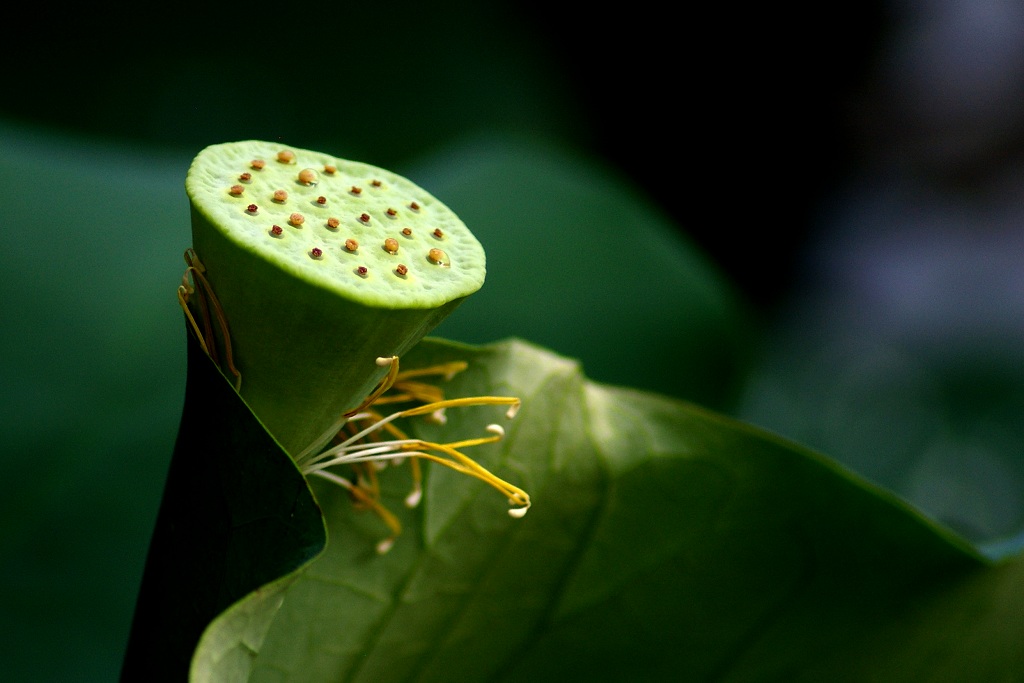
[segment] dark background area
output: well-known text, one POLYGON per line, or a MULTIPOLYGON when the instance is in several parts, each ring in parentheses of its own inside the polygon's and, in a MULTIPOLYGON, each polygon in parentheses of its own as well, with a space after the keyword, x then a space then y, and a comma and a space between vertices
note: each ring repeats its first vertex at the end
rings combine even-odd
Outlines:
POLYGON ((794 266, 820 204, 858 162, 856 130, 851 127, 888 21, 882 2, 832 3, 812 8, 744 3, 696 3, 683 9, 611 5, 583 10, 526 0, 476 3, 461 0, 435 7, 409 2, 363 5, 339 3, 281 6, 152 5, 114 12, 90 6, 29 8, 27 17, 9 26, 0 117, 118 142, 194 152, 207 144, 246 137, 275 138, 390 167, 475 130, 507 131, 548 140, 602 158, 623 171, 728 273, 756 307, 767 310, 783 299, 792 283, 794 266))
POLYGON ((188 225, 182 181, 187 160, 208 144, 253 137, 369 162, 434 183, 479 235, 488 229, 488 286, 449 321, 491 338, 481 320, 514 323, 527 338, 582 359, 591 379, 695 391, 688 398, 821 451, 1000 556, 1024 549, 1024 280, 1020 256, 1024 251, 1024 5, 1010 1, 896 3, 879 0, 820 4, 696 3, 677 9, 620 5, 581 10, 524 0, 430 5, 403 2, 260 5, 27 6, 5 24, 0 116, 0 171, 11 194, 0 205, 7 242, 4 275, 6 394, 18 397, 3 440, 0 479, 14 483, 0 504, 8 624, 0 623, 4 665, 59 672, 49 680, 107 680, 116 671, 180 409, 182 348, 176 303, 165 283, 177 283, 188 225), (647 248, 663 223, 631 195, 640 191, 665 213, 681 236, 703 248, 750 303, 760 327, 738 333, 727 286, 709 286, 690 249, 647 248), (540 215, 528 236, 558 253, 545 264, 584 263, 601 275, 599 285, 581 292, 576 272, 532 279, 518 241, 525 208, 540 215), (552 235, 559 226, 606 235, 619 222, 623 242, 580 251, 576 233, 552 235), (624 201, 599 201, 621 178, 624 201), (108 182, 124 160, 125 188, 108 182), (619 250, 637 257, 616 270, 619 250), (736 392, 718 389, 734 375, 736 392), (26 175, 43 190, 27 193, 26 175))

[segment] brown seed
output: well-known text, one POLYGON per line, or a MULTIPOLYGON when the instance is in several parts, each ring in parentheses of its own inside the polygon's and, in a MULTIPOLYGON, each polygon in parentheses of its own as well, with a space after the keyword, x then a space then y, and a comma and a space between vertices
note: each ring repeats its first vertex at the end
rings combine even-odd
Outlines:
POLYGON ((360 187, 356 186, 352 186, 350 190, 350 193, 357 196, 361 194, 362 193, 362 189, 360 187))
POLYGON ((388 208, 386 211, 386 215, 389 217, 393 218, 398 215, 396 210, 392 208, 388 208))
POLYGON ((420 206, 417 202, 413 201, 409 204, 410 209, 415 210, 413 211, 418 211, 420 210, 420 206))
POLYGON ((355 252, 358 248, 358 242, 354 239, 350 238, 345 240, 345 248, 351 252, 355 252))
POLYGON ((444 234, 440 228, 436 228, 433 232, 434 237, 439 238, 443 238, 444 234))
POLYGON ((369 214, 365 213, 364 213, 360 215, 359 220, 364 223, 368 223, 370 222, 370 218, 369 214))
POLYGON ((384 242, 384 250, 391 254, 396 254, 399 248, 399 244, 397 240, 393 238, 387 238, 384 242))
POLYGON ((412 230, 407 227, 402 229, 402 234, 407 237, 412 235, 412 230))
POLYGON ((403 277, 407 275, 409 269, 403 264, 399 264, 395 269, 396 274, 403 277))

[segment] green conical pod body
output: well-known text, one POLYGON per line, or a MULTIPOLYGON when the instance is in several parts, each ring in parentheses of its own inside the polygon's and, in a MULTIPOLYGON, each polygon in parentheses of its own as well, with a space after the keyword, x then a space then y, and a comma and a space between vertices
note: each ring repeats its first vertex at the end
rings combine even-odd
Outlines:
POLYGON ((227 321, 234 366, 241 374, 240 393, 284 448, 294 454, 306 448, 346 412, 356 408, 387 370, 376 363, 377 358, 402 355, 483 284, 486 258, 478 241, 450 209, 410 180, 374 166, 269 142, 243 141, 209 146, 196 156, 185 181, 192 210, 193 248, 227 321))

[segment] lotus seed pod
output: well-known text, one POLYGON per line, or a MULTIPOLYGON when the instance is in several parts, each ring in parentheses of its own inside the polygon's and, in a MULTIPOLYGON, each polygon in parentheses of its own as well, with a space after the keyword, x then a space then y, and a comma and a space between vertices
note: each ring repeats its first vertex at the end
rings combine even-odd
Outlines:
POLYGON ((241 374, 241 395, 285 449, 294 454, 307 447, 345 413, 357 407, 387 370, 375 362, 380 357, 401 356, 484 283, 485 257, 481 245, 454 212, 410 180, 383 169, 277 143, 250 140, 213 145, 196 155, 185 181, 191 206, 193 249, 226 316, 235 365, 241 374), (243 192, 237 192, 241 176, 247 176, 243 192), (361 244, 398 248, 357 248, 361 244))

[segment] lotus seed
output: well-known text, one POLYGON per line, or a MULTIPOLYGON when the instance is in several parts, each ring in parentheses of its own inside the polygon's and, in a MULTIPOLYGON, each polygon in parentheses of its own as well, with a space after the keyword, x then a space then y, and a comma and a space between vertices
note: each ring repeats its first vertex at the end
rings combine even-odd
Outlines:
POLYGON ((289 218, 289 222, 294 226, 299 226, 304 223, 304 218, 302 214, 298 213, 292 213, 289 218))
POLYGON ((284 203, 288 197, 288 193, 284 190, 279 189, 274 192, 273 197, 273 201, 279 203, 284 203))
POLYGON ((428 256, 429 260, 438 265, 448 265, 448 258, 445 252, 437 248, 431 248, 428 252, 428 256))
POLYGON ((354 239, 348 238, 345 242, 345 248, 351 252, 355 252, 358 248, 358 242, 354 239))
POLYGON ((278 152, 277 159, 279 162, 289 164, 295 162, 295 156, 293 152, 289 150, 283 150, 278 152))
POLYGON ((399 244, 397 240, 393 238, 387 238, 384 242, 384 250, 393 255, 396 254, 399 248, 399 244))

